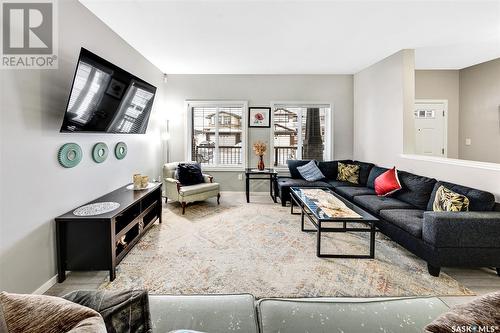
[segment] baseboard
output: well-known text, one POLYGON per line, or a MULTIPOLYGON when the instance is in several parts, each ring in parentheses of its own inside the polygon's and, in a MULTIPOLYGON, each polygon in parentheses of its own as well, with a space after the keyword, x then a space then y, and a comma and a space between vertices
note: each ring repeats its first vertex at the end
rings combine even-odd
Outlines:
POLYGON ((57 275, 55 275, 34 291, 32 294, 41 295, 43 294, 53 286, 57 283, 57 275))

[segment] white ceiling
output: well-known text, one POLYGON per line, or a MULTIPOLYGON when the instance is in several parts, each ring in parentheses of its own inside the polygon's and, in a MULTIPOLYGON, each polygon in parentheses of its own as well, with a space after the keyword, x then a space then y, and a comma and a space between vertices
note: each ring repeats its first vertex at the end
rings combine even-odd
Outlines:
POLYGON ((500 1, 345 1, 225 0, 142 1, 126 0, 79 0, 91 11, 165 73, 174 74, 329 74, 354 73, 404 48, 416 48, 416 68, 421 69, 457 69, 500 57, 500 1))

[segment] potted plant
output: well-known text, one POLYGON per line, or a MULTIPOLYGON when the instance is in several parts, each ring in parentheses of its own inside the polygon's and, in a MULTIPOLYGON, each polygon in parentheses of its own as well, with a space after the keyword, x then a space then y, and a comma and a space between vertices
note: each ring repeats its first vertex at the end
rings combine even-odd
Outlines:
POLYGON ((260 141, 258 141, 253 144, 253 150, 258 157, 259 155, 259 159, 257 167, 261 171, 265 169, 264 161, 263 160, 263 156, 265 153, 267 149, 267 147, 265 143, 260 141))

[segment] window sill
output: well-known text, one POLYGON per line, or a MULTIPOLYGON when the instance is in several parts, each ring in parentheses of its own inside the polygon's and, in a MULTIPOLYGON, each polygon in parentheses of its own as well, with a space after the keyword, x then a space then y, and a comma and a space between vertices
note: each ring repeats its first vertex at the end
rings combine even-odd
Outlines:
POLYGON ((241 166, 227 167, 218 166, 210 167, 209 166, 205 167, 202 166, 202 171, 205 172, 205 171, 210 172, 210 171, 215 172, 244 172, 245 170, 245 168, 241 166))

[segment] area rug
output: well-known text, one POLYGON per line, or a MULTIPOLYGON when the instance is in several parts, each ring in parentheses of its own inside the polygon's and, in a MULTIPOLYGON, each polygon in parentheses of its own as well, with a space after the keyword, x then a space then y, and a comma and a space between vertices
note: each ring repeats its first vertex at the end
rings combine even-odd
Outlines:
MULTIPOLYGON (((98 289, 115 290, 143 288, 154 294, 215 294, 250 293, 257 297, 304 297, 337 296, 369 297, 384 296, 416 296, 475 295, 444 272, 438 278, 427 274, 426 263, 382 235, 376 237, 376 259, 321 259, 315 256, 316 234, 300 232, 300 216, 290 214, 290 208, 268 202, 246 204, 239 198, 225 198, 220 206, 211 201, 190 205, 183 216, 179 205, 175 203, 164 206, 163 224, 154 225, 117 267, 116 279, 112 282, 106 282, 98 289)), ((362 253, 368 250, 368 237, 343 232, 342 234, 326 234, 322 240, 322 251, 333 251, 337 253, 362 253)))

